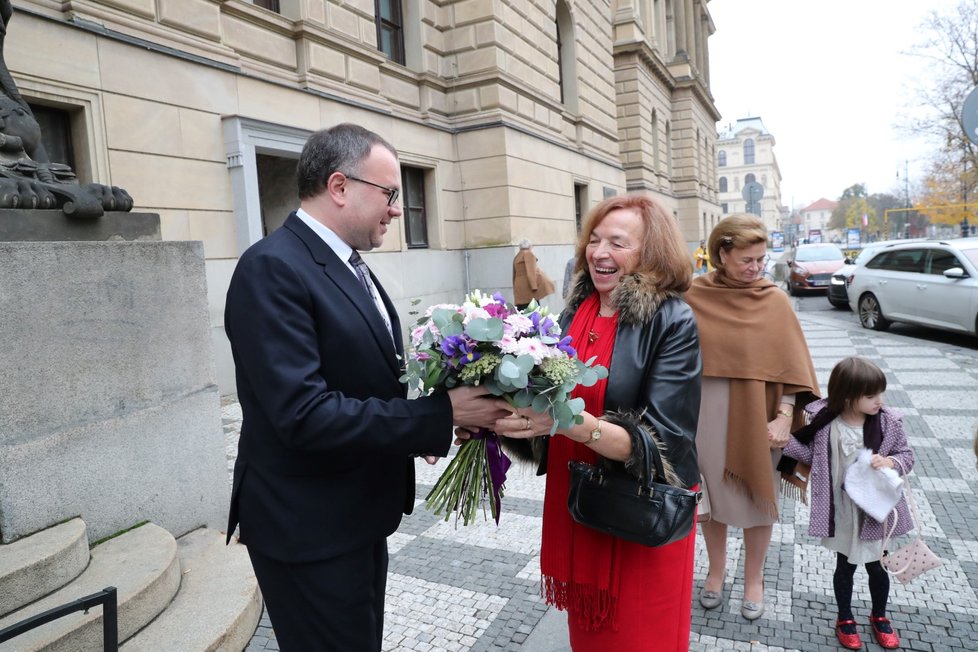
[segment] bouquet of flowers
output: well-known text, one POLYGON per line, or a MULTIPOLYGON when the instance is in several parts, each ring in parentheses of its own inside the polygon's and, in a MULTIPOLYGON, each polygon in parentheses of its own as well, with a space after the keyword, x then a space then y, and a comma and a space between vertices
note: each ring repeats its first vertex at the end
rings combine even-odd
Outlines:
MULTIPOLYGON (((555 423, 550 434, 582 422, 583 399, 568 396, 577 385, 591 386, 608 374, 607 369, 578 359, 570 337, 561 337, 559 325, 535 301, 522 311, 507 303, 500 293, 489 295, 477 290, 466 296, 462 304, 439 304, 427 308, 411 332, 412 348, 401 380, 425 395, 463 385, 482 385, 517 408, 532 406, 537 412, 548 412, 555 423)), ((492 516, 498 525, 505 478, 511 462, 501 449, 496 433, 481 430, 463 443, 458 452, 426 498, 426 507, 447 520, 453 511, 467 525, 475 520, 476 512, 488 496, 492 516)))

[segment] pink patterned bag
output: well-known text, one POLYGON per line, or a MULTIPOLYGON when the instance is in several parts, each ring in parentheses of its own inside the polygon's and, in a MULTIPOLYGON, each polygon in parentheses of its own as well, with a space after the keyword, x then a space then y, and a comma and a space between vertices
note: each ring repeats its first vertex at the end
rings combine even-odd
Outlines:
MULTIPOLYGON (((914 522, 914 528, 917 532, 917 536, 908 544, 892 552, 886 552, 887 544, 896 528, 898 519, 895 508, 893 526, 885 535, 882 543, 884 552, 881 563, 885 570, 902 583, 908 583, 924 572, 939 567, 942 563, 939 557, 927 547, 921 536, 921 522, 910 487, 909 479, 905 478, 904 489, 914 522)), ((901 475, 905 476, 901 463, 901 475)))

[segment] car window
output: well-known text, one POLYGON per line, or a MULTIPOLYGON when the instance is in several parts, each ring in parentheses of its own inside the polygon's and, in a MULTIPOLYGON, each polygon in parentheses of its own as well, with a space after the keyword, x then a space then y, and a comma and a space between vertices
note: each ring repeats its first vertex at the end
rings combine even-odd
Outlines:
POLYGON ((797 249, 795 260, 801 262, 824 261, 829 261, 844 260, 844 255, 841 250, 836 246, 823 246, 821 247, 806 247, 797 249))
POLYGON ((925 258, 925 249, 903 249, 901 250, 892 250, 884 252, 877 256, 866 265, 867 268, 906 272, 920 272, 924 269, 922 263, 925 258))
POLYGON ((929 251, 926 273, 941 275, 947 270, 956 267, 963 267, 962 263, 953 252, 941 249, 933 249, 929 251))
POLYGON ((879 251, 879 247, 870 247, 862 250, 855 259, 853 263, 863 265, 879 251))

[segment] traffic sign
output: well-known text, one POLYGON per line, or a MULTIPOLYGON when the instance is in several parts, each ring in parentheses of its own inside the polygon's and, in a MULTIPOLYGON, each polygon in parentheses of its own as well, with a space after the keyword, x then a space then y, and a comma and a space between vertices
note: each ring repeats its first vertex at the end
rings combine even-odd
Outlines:
POLYGON ((962 106, 962 125, 969 139, 974 143, 978 144, 978 86, 969 93, 962 106))

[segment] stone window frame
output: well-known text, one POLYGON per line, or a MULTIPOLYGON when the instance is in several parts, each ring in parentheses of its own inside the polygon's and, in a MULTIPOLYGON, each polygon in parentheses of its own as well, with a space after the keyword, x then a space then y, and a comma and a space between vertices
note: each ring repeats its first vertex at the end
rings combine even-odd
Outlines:
POLYGON ((75 166, 74 171, 80 183, 97 182, 106 185, 113 185, 111 176, 103 105, 99 94, 72 86, 58 84, 51 81, 17 75, 15 81, 22 97, 30 104, 41 104, 69 112, 75 166))

